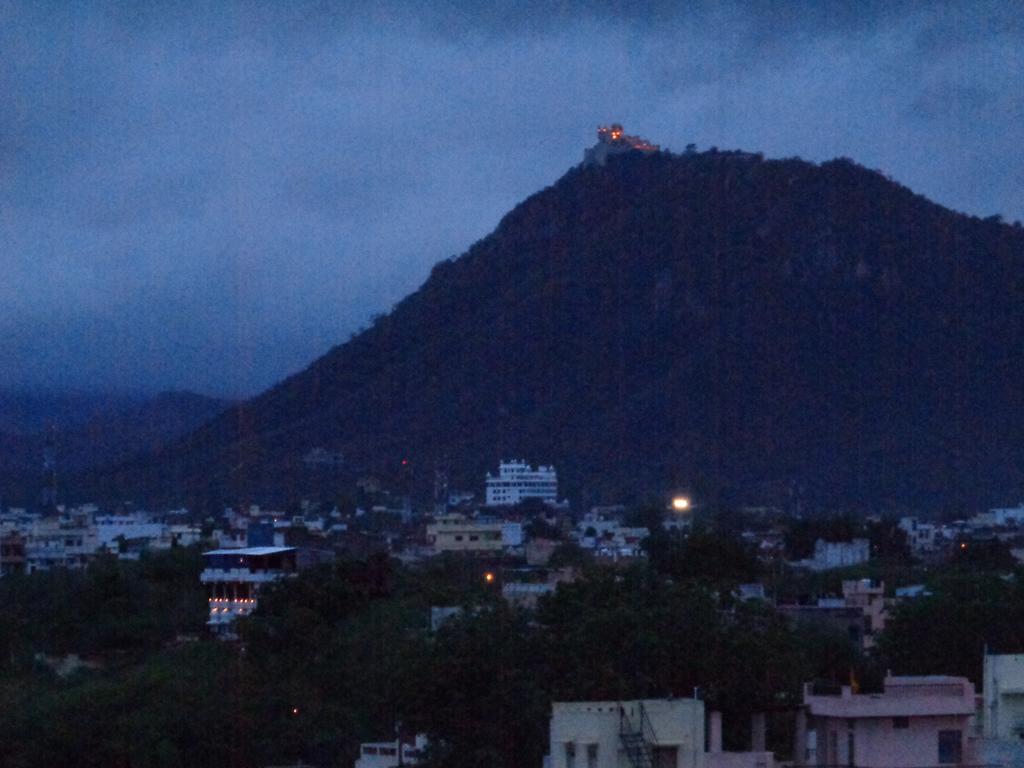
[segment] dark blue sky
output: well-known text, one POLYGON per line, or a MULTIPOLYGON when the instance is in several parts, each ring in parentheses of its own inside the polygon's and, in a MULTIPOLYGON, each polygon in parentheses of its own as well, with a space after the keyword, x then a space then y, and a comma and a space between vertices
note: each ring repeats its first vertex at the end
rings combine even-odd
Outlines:
POLYGON ((620 120, 629 130, 676 150, 691 142, 821 160, 845 154, 944 204, 973 214, 1024 218, 1024 18, 1019 3, 647 3, 515 3, 482 10, 479 2, 217 3, 0 2, 0 386, 132 390, 187 388, 216 394, 251 394, 308 363, 419 285, 435 261, 458 253, 489 232, 508 209, 576 164, 599 122, 620 120))

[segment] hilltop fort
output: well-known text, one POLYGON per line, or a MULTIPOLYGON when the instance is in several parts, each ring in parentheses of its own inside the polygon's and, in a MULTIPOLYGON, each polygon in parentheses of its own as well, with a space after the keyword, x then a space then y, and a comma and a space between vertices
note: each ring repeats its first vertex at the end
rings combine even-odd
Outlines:
POLYGON ((660 151, 660 146, 653 144, 642 138, 625 134, 622 125, 618 123, 614 123, 609 126, 599 126, 597 130, 597 143, 592 147, 585 150, 583 165, 604 165, 608 156, 635 151, 651 153, 660 151))

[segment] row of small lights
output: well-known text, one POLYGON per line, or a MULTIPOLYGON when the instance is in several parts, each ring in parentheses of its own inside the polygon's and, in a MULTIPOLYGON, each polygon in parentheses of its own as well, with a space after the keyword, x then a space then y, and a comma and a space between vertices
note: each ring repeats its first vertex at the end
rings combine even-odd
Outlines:
POLYGON ((254 603, 257 601, 251 598, 249 599, 239 598, 241 599, 223 598, 208 598, 208 602, 214 602, 218 603, 225 602, 254 603))

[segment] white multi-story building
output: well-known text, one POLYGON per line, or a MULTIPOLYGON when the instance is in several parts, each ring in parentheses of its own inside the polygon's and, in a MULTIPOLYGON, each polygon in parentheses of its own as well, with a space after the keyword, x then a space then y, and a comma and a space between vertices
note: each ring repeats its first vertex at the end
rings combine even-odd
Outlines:
POLYGON ((820 571, 847 567, 860 564, 868 561, 870 557, 870 545, 868 539, 859 539, 843 542, 831 542, 820 539, 815 542, 814 556, 810 559, 799 561, 793 564, 815 571, 820 571))
POLYGON ((220 549, 204 553, 205 566, 200 576, 201 582, 207 586, 210 612, 207 624, 215 633, 230 636, 230 625, 236 618, 250 614, 256 607, 259 590, 265 585, 294 574, 298 572, 297 549, 286 547, 250 547, 252 548, 220 549))
POLYGON ((907 543, 913 555, 924 555, 935 551, 938 547, 941 540, 941 532, 939 526, 931 523, 921 521, 914 517, 904 517, 900 519, 898 527, 906 533, 907 543))
POLYGON ((500 461, 498 475, 486 474, 486 506, 509 506, 517 504, 526 499, 534 498, 553 505, 558 503, 558 484, 556 470, 551 466, 539 466, 535 469, 522 460, 500 461))
POLYGON ((25 569, 27 573, 50 570, 55 567, 75 569, 82 568, 96 556, 99 548, 99 540, 90 515, 83 513, 41 517, 32 524, 25 537, 25 569))
POLYGON ((982 686, 983 692, 983 704, 978 712, 983 738, 978 741, 979 761, 987 765, 1013 767, 1024 765, 1024 655, 992 655, 986 654, 984 658, 982 686))
POLYGON ((984 707, 982 712, 983 732, 986 737, 1010 740, 1019 740, 1024 738, 1024 655, 991 655, 985 654, 984 661, 983 683, 984 707))
POLYGON ((422 734, 417 734, 411 738, 400 738, 394 741, 370 743, 364 743, 360 745, 360 755, 355 764, 355 768, 393 768, 403 765, 416 765, 422 760, 428 743, 427 737, 422 734))
POLYGON ((1005 508, 994 508, 989 511, 995 525, 1000 526, 1019 526, 1024 523, 1024 502, 1021 502, 1017 507, 1005 508))

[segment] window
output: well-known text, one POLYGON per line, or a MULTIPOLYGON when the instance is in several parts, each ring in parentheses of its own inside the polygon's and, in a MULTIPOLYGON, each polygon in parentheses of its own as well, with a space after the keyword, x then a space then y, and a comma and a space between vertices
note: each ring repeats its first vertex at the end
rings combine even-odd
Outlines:
POLYGON ((666 747, 662 746, 653 748, 653 768, 675 768, 678 762, 678 747, 666 747))
POLYGON ((587 744, 587 768, 597 768, 598 762, 598 744, 587 744))
POLYGON ((944 765, 953 764, 959 764, 962 760, 962 744, 961 731, 957 730, 943 730, 938 732, 938 759, 939 763, 944 765))
POLYGON ((909 717, 894 717, 892 725, 894 729, 905 729, 909 728, 909 717))
POLYGON ((575 744, 571 742, 565 743, 565 760, 566 768, 575 768, 575 744))

